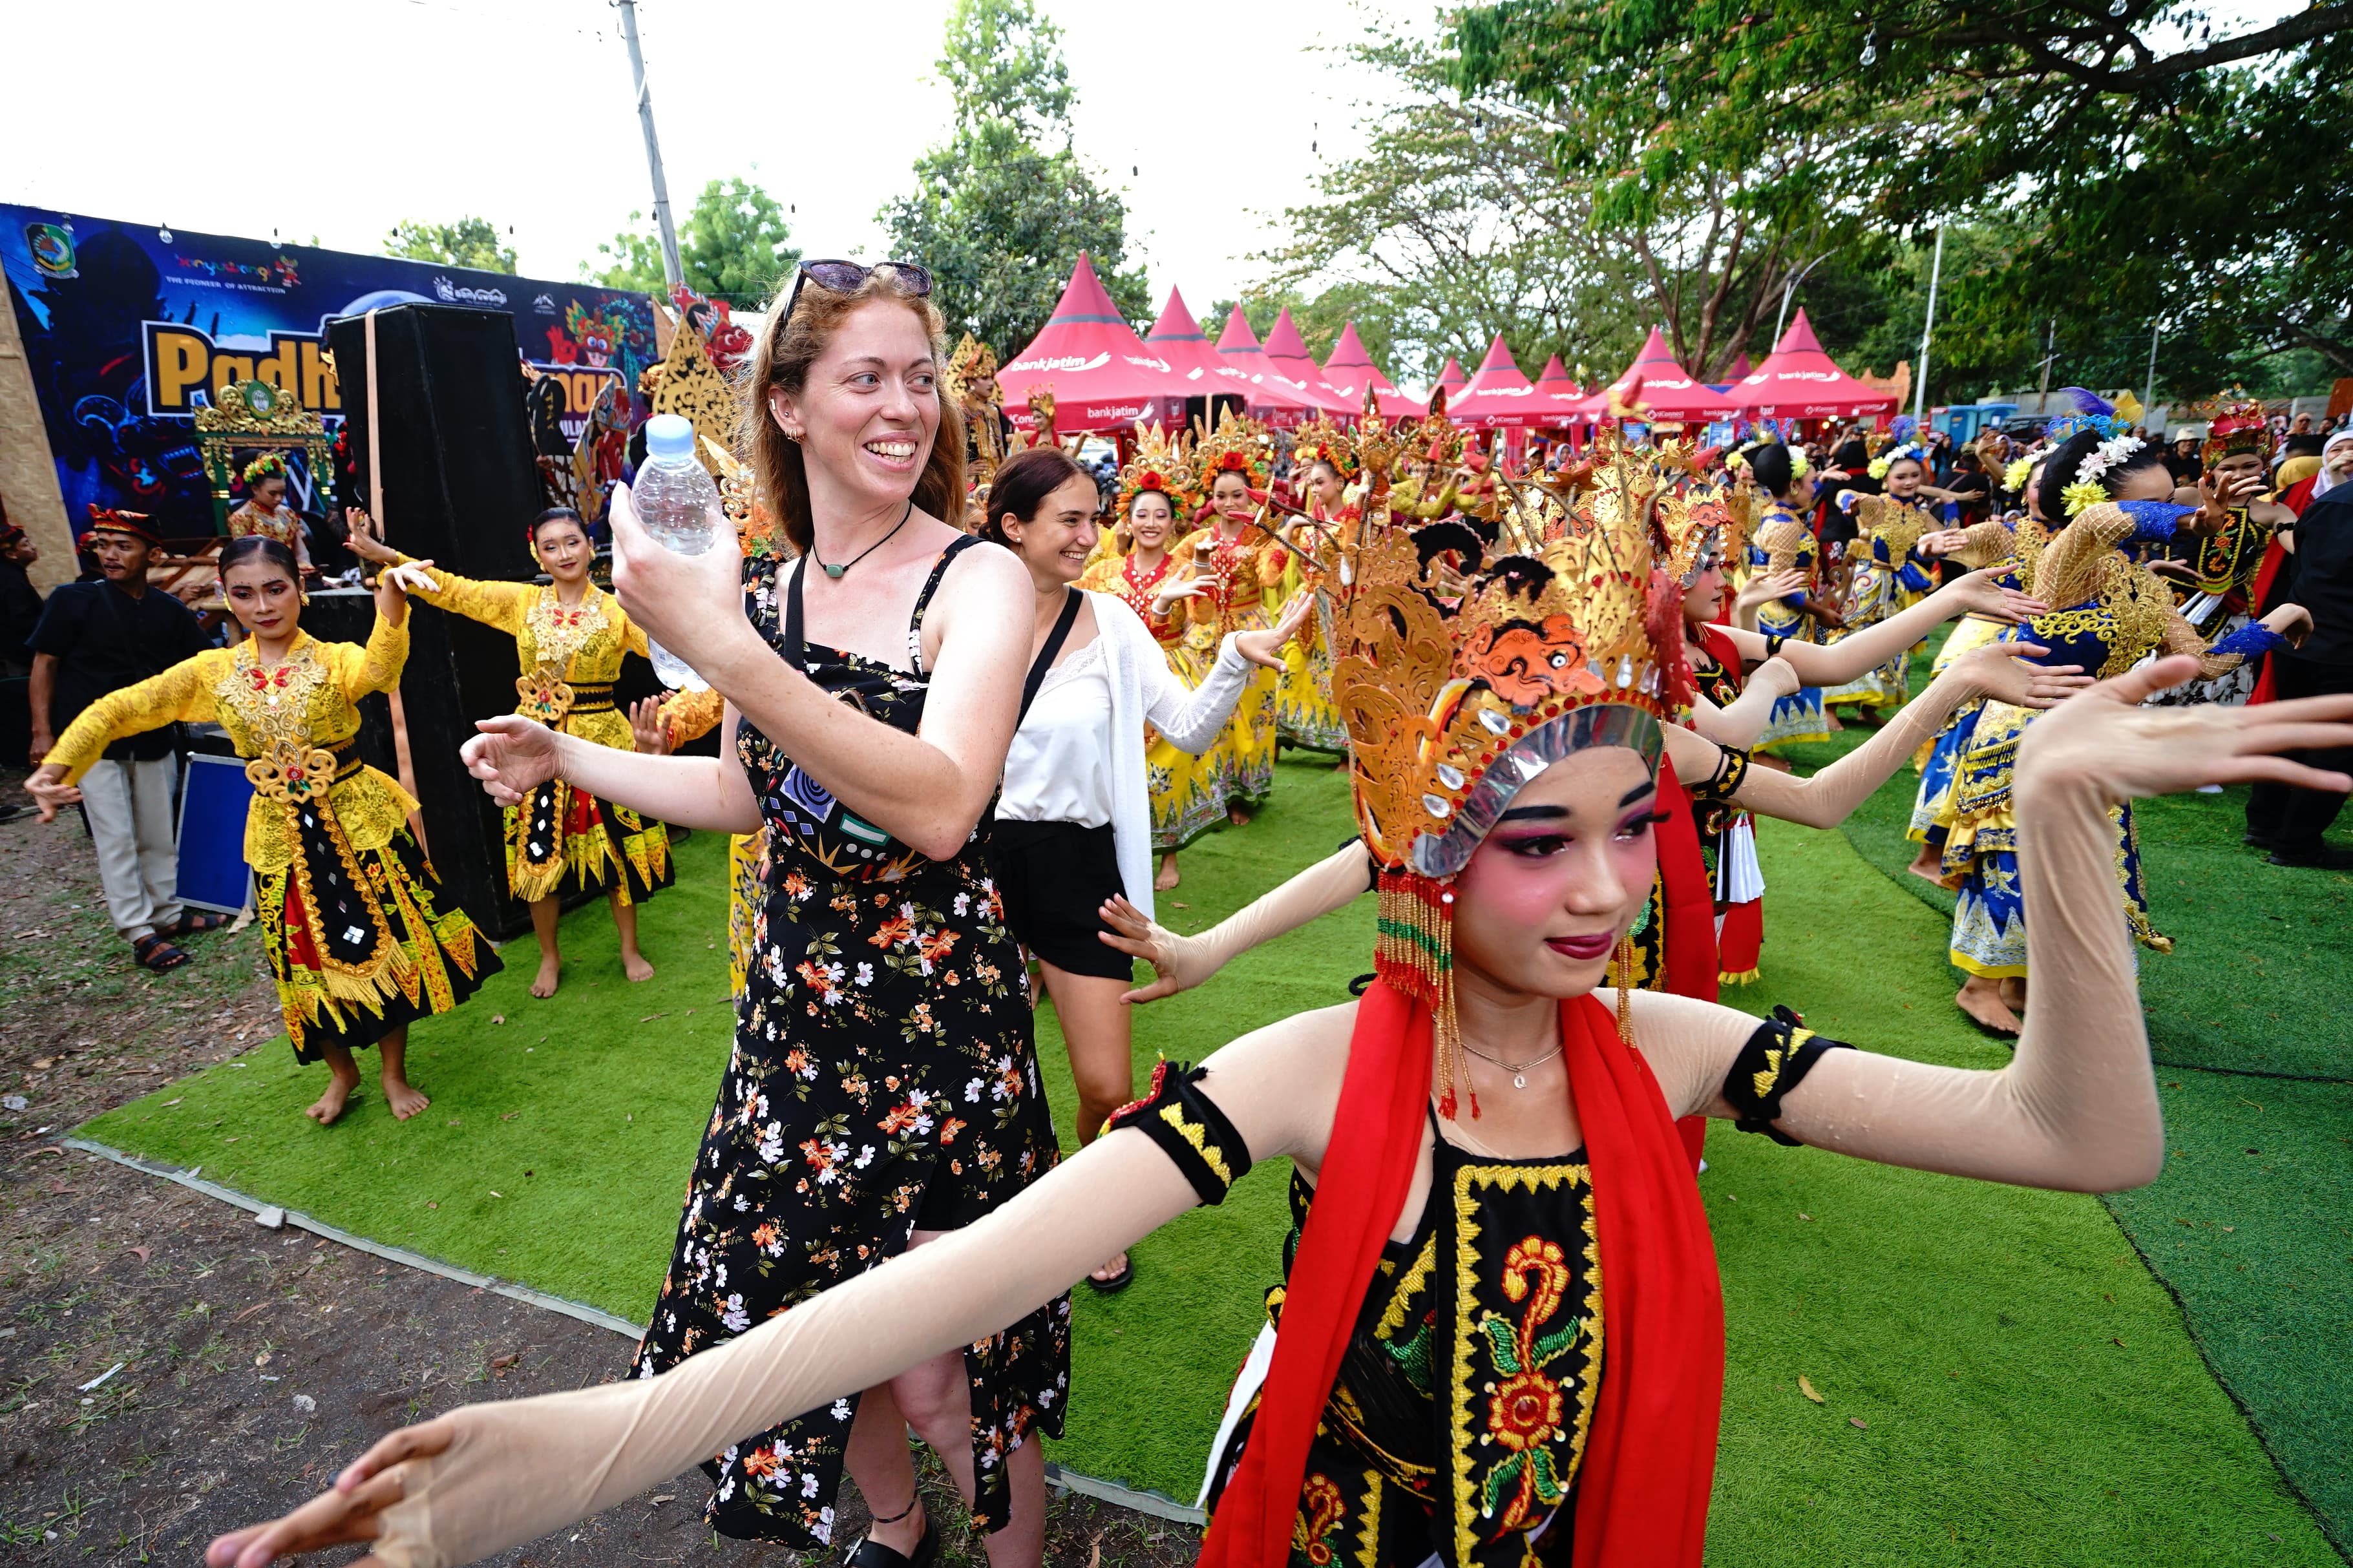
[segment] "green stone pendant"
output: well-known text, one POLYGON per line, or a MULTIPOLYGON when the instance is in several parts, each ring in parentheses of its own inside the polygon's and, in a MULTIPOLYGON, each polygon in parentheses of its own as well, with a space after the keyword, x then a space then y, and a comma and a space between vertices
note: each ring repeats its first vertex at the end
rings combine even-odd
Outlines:
POLYGON ((844 575, 849 563, 846 563, 837 564, 819 563, 829 579, 838 580, 844 575))

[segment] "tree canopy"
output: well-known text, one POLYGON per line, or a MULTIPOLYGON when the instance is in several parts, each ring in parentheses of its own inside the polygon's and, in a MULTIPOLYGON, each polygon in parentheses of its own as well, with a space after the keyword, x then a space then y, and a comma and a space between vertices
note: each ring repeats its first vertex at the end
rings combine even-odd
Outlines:
POLYGON ((452 223, 436 224, 406 219, 389 231, 384 243, 386 255, 511 275, 517 271, 517 256, 512 247, 501 243, 498 227, 485 218, 467 216, 452 223))
MULTIPOLYGON (((2257 379, 2282 356, 2353 374, 2353 261, 2316 236, 2353 194, 2353 103, 2325 52, 2353 22, 2353 0, 2327 0, 2274 21, 2221 22, 2203 0, 2025 0, 1996 9, 1923 0, 1786 0, 1761 11, 1743 0, 1501 0, 1451 14, 1448 78, 1471 101, 1521 104, 1560 120, 1563 152, 1597 148, 1596 223, 1639 220, 1678 171, 1771 168, 1789 149, 1804 149, 1804 165, 1765 185, 1763 199, 1828 203, 1879 247, 1920 246, 1934 223, 1979 223, 2006 241, 1955 278, 1954 321, 2040 350, 2050 320, 2104 342, 2161 332, 2160 382, 2207 391, 2216 379, 2257 379)), ((1871 265, 1872 252, 1841 250, 1841 266, 1871 265)))
POLYGON ((1106 289, 1131 321, 1148 315, 1148 293, 1142 269, 1127 268, 1124 200, 1102 184, 1075 153, 1069 114, 1075 97, 1061 54, 1059 29, 1027 0, 957 0, 949 16, 937 71, 954 92, 954 116, 949 138, 916 160, 913 190, 890 203, 879 216, 892 235, 893 254, 923 264, 935 279, 934 300, 955 333, 970 331, 1008 360, 1027 346, 1046 321, 1081 251, 1088 252, 1106 289))
MULTIPOLYGON (((677 229, 683 281, 698 293, 739 307, 763 307, 798 265, 802 253, 789 244, 790 233, 784 207, 759 184, 739 177, 709 181, 677 229)), ((623 232, 597 248, 610 262, 595 277, 607 287, 668 294, 658 231, 649 226, 623 232)), ((646 223, 642 213, 629 214, 632 225, 646 223)))

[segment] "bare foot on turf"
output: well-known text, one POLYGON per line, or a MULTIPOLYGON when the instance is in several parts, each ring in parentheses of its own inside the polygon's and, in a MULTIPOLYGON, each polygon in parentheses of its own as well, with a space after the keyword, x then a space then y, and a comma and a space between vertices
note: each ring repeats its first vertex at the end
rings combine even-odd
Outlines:
POLYGON ((419 1113, 429 1106, 430 1099, 403 1079, 386 1077, 380 1079, 389 1110, 396 1120, 405 1121, 419 1113))
POLYGON ((332 1075, 329 1087, 317 1100, 306 1109, 305 1115, 325 1126, 333 1123, 343 1112, 350 1098, 359 1083, 357 1074, 347 1077, 332 1075))
POLYGON ((2017 1036, 2022 1027, 2021 1019, 2003 1002, 1999 985, 1992 982, 1973 978, 1961 988, 1955 997, 1957 1005, 1976 1023, 1990 1032, 2010 1036, 2017 1036))
POLYGON ((545 999, 554 995, 558 988, 561 965, 560 959, 554 957, 543 957, 536 974, 530 987, 530 994, 533 998, 545 999))
POLYGON ((1159 893, 1173 890, 1179 886, 1180 875, 1176 857, 1172 854, 1164 856, 1154 882, 1154 889, 1159 893))
POLYGON ((1237 807, 1229 809, 1229 816, 1230 824, 1237 826, 1248 826, 1251 818, 1250 813, 1243 809, 1237 807))
POLYGON ((622 955, 626 978, 632 983, 639 983, 650 979, 655 973, 654 966, 639 953, 622 955))
POLYGON ((1918 855, 1905 868, 1908 873, 1931 882, 1941 884, 1941 857, 1935 848, 1924 845, 1918 855))
POLYGON ((2021 1016, 2026 1010, 2028 1003, 2026 980, 2022 977, 2009 977, 2000 981, 2000 995, 2004 1005, 2021 1016))

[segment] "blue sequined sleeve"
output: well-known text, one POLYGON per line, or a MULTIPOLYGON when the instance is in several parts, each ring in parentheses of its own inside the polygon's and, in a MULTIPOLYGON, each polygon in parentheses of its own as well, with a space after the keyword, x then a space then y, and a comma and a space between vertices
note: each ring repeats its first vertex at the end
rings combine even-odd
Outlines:
POLYGON ((2198 512, 2199 507, 2150 500, 2122 500, 2116 503, 2133 521, 2135 527, 2129 541, 2136 542, 2166 542, 2173 538, 2181 519, 2198 512))
POLYGON ((2250 660, 2274 650, 2289 646, 2287 639, 2259 622, 2252 622, 2219 640, 2207 650, 2210 656, 2238 655, 2250 660))

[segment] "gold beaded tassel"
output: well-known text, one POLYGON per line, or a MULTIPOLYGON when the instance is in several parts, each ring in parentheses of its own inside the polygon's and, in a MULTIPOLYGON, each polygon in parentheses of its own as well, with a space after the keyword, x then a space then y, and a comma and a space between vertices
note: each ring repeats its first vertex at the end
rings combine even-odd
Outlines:
MULTIPOLYGON (((1451 922, 1454 894, 1450 885, 1402 870, 1384 870, 1380 876, 1375 970, 1385 983, 1428 1005, 1431 1009, 1435 1063, 1440 1085, 1440 1115, 1454 1120, 1458 1110, 1457 1084, 1468 1085, 1452 983, 1451 922)), ((1470 1092, 1472 1116, 1477 1120, 1479 1110, 1474 1089, 1470 1092)))
POLYGON ((1616 954, 1617 983, 1617 1027, 1620 1042, 1632 1047, 1631 1003, 1635 958, 1631 931, 1622 935, 1616 954))

